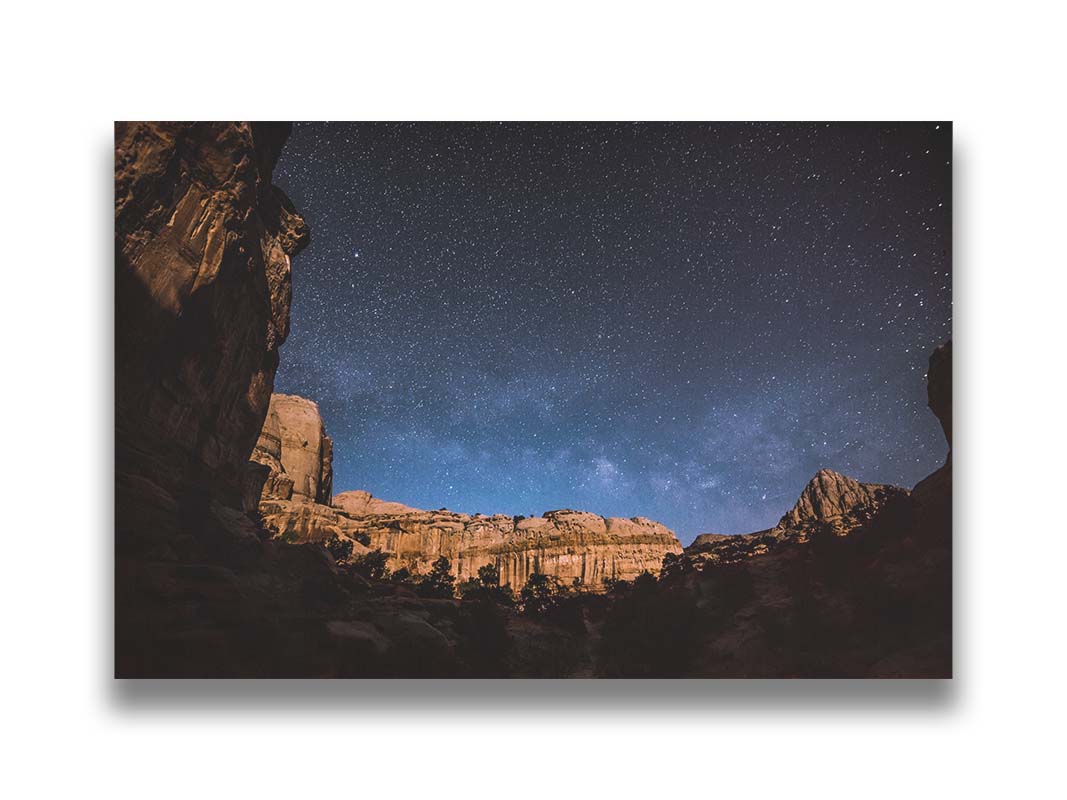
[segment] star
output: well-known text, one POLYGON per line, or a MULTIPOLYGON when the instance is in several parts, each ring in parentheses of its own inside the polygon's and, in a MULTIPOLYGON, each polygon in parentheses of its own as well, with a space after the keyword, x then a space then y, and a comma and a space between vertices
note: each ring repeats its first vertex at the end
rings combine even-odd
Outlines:
POLYGON ((311 226, 312 243, 293 260, 291 332, 281 350, 275 390, 316 400, 334 444, 335 490, 366 489, 381 497, 424 508, 514 514, 568 507, 607 515, 659 519, 687 541, 699 531, 745 532, 773 526, 818 469, 831 466, 862 480, 912 486, 944 460, 944 435, 924 404, 926 358, 951 333, 951 202, 951 138, 942 124, 510 123, 297 123, 273 176, 311 226))

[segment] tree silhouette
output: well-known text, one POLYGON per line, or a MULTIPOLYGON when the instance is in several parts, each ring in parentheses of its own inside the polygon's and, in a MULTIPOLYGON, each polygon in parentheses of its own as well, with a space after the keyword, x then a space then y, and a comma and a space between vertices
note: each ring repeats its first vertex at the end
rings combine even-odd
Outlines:
POLYGON ((349 561, 353 553, 354 543, 348 539, 343 539, 334 534, 324 542, 324 546, 337 564, 343 564, 349 561))
POLYGON ((379 549, 375 550, 352 559, 351 563, 353 571, 369 579, 376 580, 381 580, 386 576, 387 572, 386 564, 388 559, 388 554, 384 553, 379 549))
POLYGON ((418 589, 420 595, 430 598, 453 598, 455 591, 454 587, 455 579, 451 572, 451 562, 446 556, 440 556, 433 564, 430 572, 420 583, 418 589))
POLYGON ((500 573, 498 567, 494 564, 488 564, 478 568, 478 578, 482 585, 486 587, 498 587, 500 584, 500 573))
POLYGON ((557 577, 535 572, 529 575, 526 583, 520 593, 524 613, 543 614, 555 607, 566 592, 560 581, 557 577))

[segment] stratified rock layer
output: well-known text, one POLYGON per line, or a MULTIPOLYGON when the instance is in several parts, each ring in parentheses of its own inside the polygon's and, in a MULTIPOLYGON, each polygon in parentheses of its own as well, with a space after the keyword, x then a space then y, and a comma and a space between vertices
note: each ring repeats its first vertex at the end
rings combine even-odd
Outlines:
POLYGON ((460 580, 476 577, 479 566, 496 564, 503 583, 519 589, 533 572, 555 576, 570 585, 576 578, 583 586, 596 591, 609 579, 632 579, 645 570, 658 575, 665 554, 683 552, 673 531, 646 518, 604 518, 591 513, 569 510, 550 511, 539 517, 523 518, 500 515, 472 515, 443 511, 424 511, 372 498, 357 507, 363 514, 345 510, 346 492, 334 507, 266 498, 260 502, 259 511, 265 525, 289 541, 320 541, 336 535, 353 540, 356 554, 376 549, 388 553, 390 569, 406 568, 415 573, 427 573, 435 560, 443 555, 451 561, 453 574, 460 580), (365 547, 357 541, 365 536, 370 543, 365 547), (369 509, 393 509, 389 511, 365 511, 369 509))
POLYGON ((723 534, 706 533, 697 535, 687 549, 692 548, 701 548, 717 544, 721 542, 730 540, 733 537, 723 534))
POLYGON ((246 461, 263 426, 278 361, 278 348, 289 332, 290 258, 308 242, 308 228, 281 191, 271 184, 271 173, 289 129, 287 125, 240 123, 117 123, 115 172, 116 318, 116 465, 118 546, 144 546, 145 540, 166 541, 181 527, 180 518, 190 510, 216 505, 238 507, 247 491, 246 461))
POLYGON ((478 568, 493 563, 499 570, 502 582, 519 589, 534 572, 558 577, 568 584, 576 580, 590 588, 598 588, 608 579, 632 579, 645 570, 657 575, 666 553, 680 553, 682 549, 674 533, 661 524, 642 518, 604 518, 588 512, 556 509, 537 517, 521 519, 501 515, 487 516, 440 512, 423 512, 358 518, 355 530, 370 537, 370 546, 391 553, 393 565, 424 573, 437 557, 444 555, 452 562, 454 572, 459 580, 476 577, 478 568))
POLYGON ((502 582, 519 589, 531 574, 537 572, 598 589, 609 579, 632 579, 645 570, 658 575, 665 554, 683 551, 672 530, 645 518, 605 518, 586 512, 559 509, 534 518, 459 514, 447 511, 427 511, 377 498, 365 491, 346 491, 331 499, 332 446, 315 403, 300 397, 274 394, 250 466, 263 481, 258 508, 263 524, 278 536, 290 542, 318 542, 337 536, 352 540, 356 555, 377 548, 389 554, 389 567, 424 574, 441 555, 447 557, 458 580, 476 577, 478 568, 491 563, 498 567, 502 582))
POLYGON ((330 505, 332 497, 332 441, 327 435, 318 407, 314 402, 297 396, 274 394, 271 398, 263 429, 252 453, 252 461, 269 469, 261 493, 263 499, 294 500, 330 505))
POLYGON ((785 542, 805 543, 820 529, 827 529, 839 536, 846 536, 869 520, 889 504, 908 497, 908 490, 890 485, 862 483, 829 469, 822 469, 810 480, 793 506, 774 528, 741 535, 701 534, 684 550, 691 566, 712 563, 730 563, 764 555, 785 542))
POLYGON ((385 501, 375 497, 368 492, 356 490, 343 492, 335 496, 332 504, 336 507, 353 516, 422 513, 420 509, 413 508, 400 503, 385 501))
POLYGON ((906 495, 907 491, 898 487, 880 484, 865 484, 829 469, 821 469, 809 482, 791 510, 784 515, 773 532, 786 532, 806 528, 818 523, 845 525, 847 518, 861 512, 873 513, 893 495, 906 495))

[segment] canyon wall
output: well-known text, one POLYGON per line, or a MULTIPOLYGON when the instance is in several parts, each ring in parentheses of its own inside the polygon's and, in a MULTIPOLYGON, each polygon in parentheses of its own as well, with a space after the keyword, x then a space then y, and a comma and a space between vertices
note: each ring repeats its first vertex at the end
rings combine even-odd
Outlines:
POLYGON ((282 192, 271 183, 271 173, 289 131, 289 125, 246 123, 165 123, 135 122, 115 124, 116 440, 117 544, 121 547, 139 548, 148 540, 165 541, 181 528, 183 514, 215 504, 237 509, 246 495, 246 463, 265 421, 280 347, 289 332, 290 258, 309 242, 309 229, 282 192))
POLYGON ((917 484, 911 492, 917 517, 924 522, 929 536, 942 537, 951 547, 952 523, 952 488, 953 478, 952 445, 952 379, 953 375, 952 356, 952 341, 948 340, 930 355, 927 377, 928 406, 939 421, 948 446, 948 450, 945 462, 940 468, 917 484))
POLYGON ((657 575, 665 555, 683 550, 674 533, 659 523, 643 518, 605 518, 585 511, 555 510, 538 517, 522 518, 499 515, 490 516, 430 511, 353 518, 353 532, 367 534, 371 547, 390 553, 393 568, 404 567, 419 573, 427 572, 434 559, 442 555, 448 557, 459 580, 476 577, 478 567, 494 563, 500 571, 501 582, 521 589, 530 574, 537 572, 558 577, 568 585, 576 580, 590 588, 600 588, 607 579, 632 579, 645 570, 657 575))
POLYGON ((252 459, 259 469, 267 470, 257 508, 266 528, 288 541, 321 541, 334 535, 353 540, 356 555, 376 548, 388 553, 390 569, 406 568, 415 573, 426 573, 439 556, 448 557, 458 581, 476 577, 479 566, 496 564, 503 582, 519 589, 534 571, 555 576, 569 584, 575 580, 592 589, 601 588, 607 579, 632 579, 645 570, 658 575, 664 555, 683 551, 674 533, 662 525, 644 518, 604 518, 591 513, 569 510, 550 511, 539 517, 469 515, 446 511, 428 511, 378 499, 363 491, 344 492, 330 499, 329 483, 332 472, 332 450, 316 404, 302 398, 275 394, 252 459))
POLYGON ((862 483, 829 469, 821 469, 807 484, 792 509, 783 516, 771 533, 780 534, 806 529, 818 523, 826 523, 838 528, 848 528, 849 518, 862 513, 873 514, 893 497, 907 495, 907 490, 890 485, 862 483))
POLYGON ((326 433, 317 404, 301 397, 281 394, 272 394, 263 428, 252 454, 252 462, 268 468, 261 492, 263 499, 298 500, 329 505, 332 498, 332 441, 326 433))
POLYGON ((690 565, 731 562, 766 554, 782 543, 808 541, 817 530, 827 527, 839 536, 846 536, 894 501, 908 499, 908 490, 891 485, 862 483, 829 469, 821 469, 806 485, 794 505, 773 528, 746 534, 727 536, 715 534, 698 535, 685 551, 690 565))

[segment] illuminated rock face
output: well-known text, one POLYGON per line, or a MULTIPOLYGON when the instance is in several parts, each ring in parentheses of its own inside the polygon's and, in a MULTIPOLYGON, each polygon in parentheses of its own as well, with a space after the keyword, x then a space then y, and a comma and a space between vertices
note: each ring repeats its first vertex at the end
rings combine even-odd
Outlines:
POLYGON ((259 501, 259 513, 266 526, 289 541, 321 541, 335 535, 353 540, 356 554, 377 548, 390 554, 389 567, 425 574, 438 557, 447 557, 458 580, 476 577, 478 568, 491 563, 498 567, 502 582, 519 589, 534 571, 554 576, 571 585, 575 580, 595 591, 609 579, 631 579, 644 571, 658 573, 665 555, 683 551, 675 535, 663 525, 644 518, 605 518, 582 511, 556 510, 531 518, 459 514, 447 511, 427 511, 379 499, 364 491, 348 491, 331 498, 332 448, 315 403, 295 396, 274 395, 252 459, 266 473, 259 501))
POLYGON ((309 240, 308 226, 270 178, 290 126, 247 123, 131 123, 115 124, 116 429, 116 469, 118 546, 136 549, 173 538, 190 512, 213 504, 237 509, 246 495, 246 464, 266 415, 281 344, 289 333, 290 260, 309 240))
POLYGON ((392 569, 406 568, 416 573, 426 573, 439 556, 447 557, 458 580, 477 577, 478 567, 493 563, 500 570, 501 582, 519 589, 533 572, 555 576, 569 585, 577 579, 586 589, 600 590, 607 579, 632 579, 645 570, 657 575, 666 553, 682 553, 682 546, 672 531, 660 524, 643 518, 605 518, 585 512, 564 510, 546 512, 543 516, 523 519, 500 515, 488 516, 414 510, 398 513, 351 514, 342 508, 289 500, 263 499, 259 509, 265 525, 294 541, 320 541, 334 534, 355 540, 365 534, 370 546, 354 545, 357 553, 378 549, 390 554, 389 565, 392 569))
POLYGON ((266 419, 252 455, 252 460, 267 467, 270 471, 263 485, 262 495, 263 499, 295 500, 329 505, 332 498, 332 441, 326 432, 318 407, 314 402, 297 396, 275 394, 271 398, 266 419))
POLYGON ((772 533, 779 534, 805 529, 816 523, 845 524, 845 520, 861 512, 874 513, 888 500, 895 496, 908 494, 906 490, 890 485, 862 483, 829 469, 822 469, 810 480, 792 509, 783 516, 772 533))
POLYGON ((523 519, 501 515, 488 516, 426 511, 394 515, 368 516, 354 519, 354 529, 370 537, 370 546, 391 553, 394 567, 403 567, 425 573, 434 560, 442 555, 448 557, 459 580, 476 577, 478 568, 491 563, 498 567, 502 582, 519 589, 533 572, 555 576, 569 585, 576 580, 590 590, 600 589, 608 579, 632 579, 645 570, 658 575, 665 554, 683 551, 674 533, 661 524, 642 518, 607 518, 581 511, 559 510, 546 512, 543 516, 523 519))

